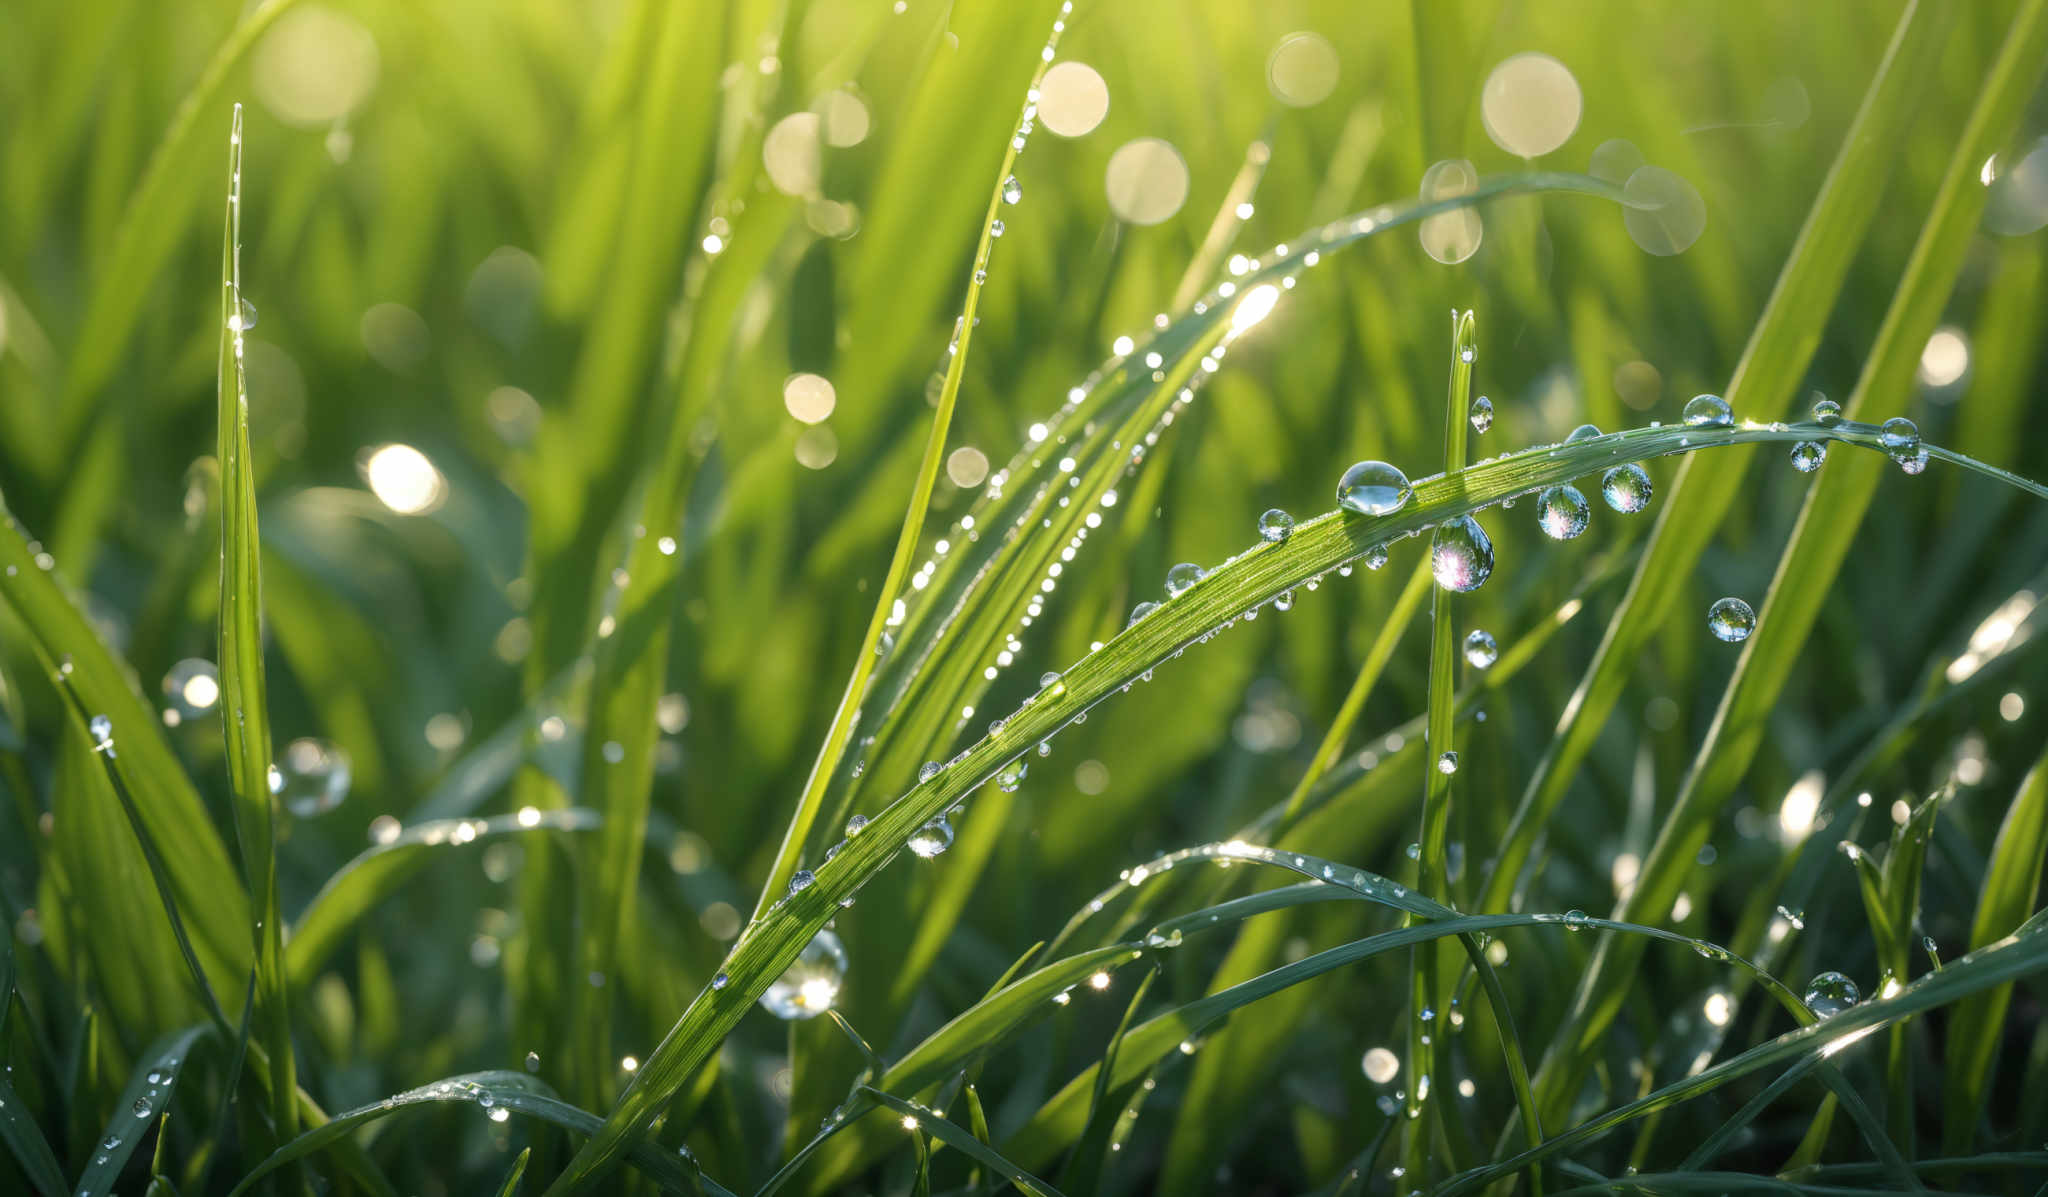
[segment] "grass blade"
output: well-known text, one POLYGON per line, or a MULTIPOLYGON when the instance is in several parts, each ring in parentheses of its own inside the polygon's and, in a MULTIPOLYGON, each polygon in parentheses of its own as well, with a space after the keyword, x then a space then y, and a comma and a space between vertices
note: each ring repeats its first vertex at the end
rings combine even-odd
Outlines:
POLYGON ((862 1090, 880 1104, 902 1115, 907 1128, 922 1130, 1007 1178, 1029 1192, 1045 1197, 1061 1197, 1059 1190, 1011 1162, 1000 1153, 980 1142, 975 1136, 928 1110, 883 1091, 864 1085, 862 1090))
MULTIPOLYGON (((1999 829, 1984 878, 1970 935, 1972 948, 1983 946, 2010 932, 2029 917, 2042 878, 2044 856, 2048 856, 2048 755, 2044 755, 2027 774, 1999 829)), ((1947 1064, 1943 1112, 1943 1148, 1950 1154, 1961 1154, 1973 1139, 1996 1064, 1999 1043, 2006 1026, 2005 1014, 2013 993, 2010 984, 1961 1002, 1949 1020, 1944 1054, 1947 1064)))
POLYGON ((240 232, 242 201, 242 110, 237 104, 231 125, 223 248, 217 405, 222 551, 219 579, 219 661, 222 715, 244 887, 253 902, 257 1014, 253 1026, 269 1057, 271 1114, 276 1133, 287 1139, 296 1132, 295 1076, 276 860, 275 802, 270 780, 272 766, 263 659, 260 547, 248 424, 248 401, 244 371, 243 303, 240 285, 240 232))
POLYGON ((204 1024, 162 1037, 144 1052, 123 1092, 116 1098, 106 1132, 93 1146, 93 1156, 75 1188, 78 1197, 101 1197, 110 1193, 123 1168, 151 1126, 165 1118, 183 1068, 198 1041, 213 1030, 204 1024))
POLYGON ((48 1197, 60 1197, 68 1191, 60 1166, 30 1111, 6 1080, 0 1078, 0 1138, 4 1138, 15 1159, 31 1184, 48 1197))

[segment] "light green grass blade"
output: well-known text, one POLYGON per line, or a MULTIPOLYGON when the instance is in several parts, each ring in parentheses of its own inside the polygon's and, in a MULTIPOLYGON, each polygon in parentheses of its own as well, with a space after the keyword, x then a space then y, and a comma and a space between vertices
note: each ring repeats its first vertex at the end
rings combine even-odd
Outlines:
POLYGON ((114 1102, 112 1115, 104 1134, 92 1146, 92 1157, 73 1191, 80 1197, 102 1197, 110 1193, 127 1161, 153 1124, 159 1124, 165 1119, 179 1079, 195 1045, 213 1029, 205 1024, 163 1036, 142 1054, 127 1085, 114 1102))
MULTIPOLYGON (((1994 941, 2031 917, 2048 851, 2048 755, 2030 769, 2002 820, 1983 881, 1969 938, 1973 949, 1994 941)), ((2006 1031, 2012 986, 2004 985, 1961 1002, 1949 1019, 1944 1055, 1947 1064, 1943 1108, 1943 1149, 1950 1154, 1961 1154, 1974 1139, 1995 1066, 1999 1044, 2006 1031)))
MULTIPOLYGON (((1947 7, 1913 0, 1903 10, 1890 45, 1733 374, 1726 396, 1741 418, 1770 421, 1784 414, 1819 342, 1827 312, 1839 293, 1855 252, 1877 211, 1873 197, 1880 192, 1897 158, 1891 147, 1907 124, 1924 76, 1943 46, 1947 7)), ((1525 789, 1478 906, 1482 909, 1505 909, 1534 845, 1615 705, 1645 644, 1663 623, 1743 485, 1744 470, 1722 461, 1712 469, 1683 468, 1666 492, 1648 547, 1628 590, 1525 789)), ((1547 1116, 1559 1103, 1555 1085, 1539 1080, 1547 1116)))
MULTIPOLYGON (((1662 918, 1686 879, 1683 864, 1699 851, 1723 802, 1744 776, 1761 741, 1766 720, 1789 677, 1876 488, 1882 462, 1860 455, 1828 465, 1809 494, 1760 610, 1757 631, 1745 644, 1715 720, 1641 870, 1642 882, 1617 906, 1617 916, 1635 922, 1662 918)), ((1870 410, 1895 411, 1910 392, 1922 350, 1938 320, 1985 201, 1977 175, 1984 157, 2005 141, 2048 57, 2047 4, 2031 0, 2018 15, 2002 61, 1989 80, 1944 176, 1943 186, 1843 417, 1857 420, 1870 410)), ((1586 1056, 1617 1010, 1633 959, 1632 945, 1605 940, 1579 987, 1569 1028, 1556 1042, 1539 1072, 1538 1085, 1547 1121, 1562 1114, 1586 1056)), ((1659 525, 1660 533, 1678 509, 1675 502, 1659 525)))
POLYGON ((257 1010, 253 1033, 269 1054, 271 1113, 276 1134, 289 1138, 297 1128, 296 1089, 288 982, 283 959, 283 920, 279 903, 271 748, 264 670, 259 536, 249 433, 240 278, 243 114, 237 104, 231 125, 223 247, 217 394, 218 460, 220 464, 221 555, 218 633, 221 708, 244 889, 253 903, 257 1010))
MULTIPOLYGON (((323 1125, 307 1131, 277 1149, 229 1190, 231 1197, 250 1191, 258 1182, 287 1163, 310 1156, 346 1141, 357 1129, 391 1115, 433 1105, 461 1104, 479 1107, 479 1117, 493 1117, 484 1111, 502 1111, 540 1120, 577 1134, 587 1134, 601 1123, 596 1116, 553 1097, 537 1080, 517 1072, 484 1071, 445 1078, 336 1115, 323 1125)), ((680 1157, 651 1144, 639 1147, 628 1157, 635 1167, 667 1191, 691 1191, 693 1180, 714 1194, 730 1197, 726 1190, 699 1176, 693 1178, 680 1157)))
POLYGON ((521 1150, 498 1190, 498 1197, 515 1197, 519 1191, 523 1177, 531 1156, 531 1146, 521 1150))
POLYGON ((542 842, 536 832, 587 832, 597 830, 603 821, 595 812, 577 807, 544 811, 530 808, 517 814, 485 818, 437 820, 408 826, 393 839, 367 848, 330 877, 292 926, 285 957, 287 972, 294 986, 308 985, 362 916, 390 896, 419 871, 449 854, 442 849, 482 848, 494 842, 522 837, 536 850, 542 842))

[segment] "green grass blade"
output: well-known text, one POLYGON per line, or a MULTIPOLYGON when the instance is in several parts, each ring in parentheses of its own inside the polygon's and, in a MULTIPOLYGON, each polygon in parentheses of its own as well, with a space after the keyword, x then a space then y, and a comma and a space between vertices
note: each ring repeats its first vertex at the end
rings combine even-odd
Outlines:
POLYGON ((515 1197, 519 1191, 523 1177, 531 1156, 532 1147, 522 1148, 498 1189, 498 1197, 515 1197))
POLYGON ((60 1197, 68 1191, 58 1161, 29 1109, 6 1080, 0 1078, 0 1138, 4 1138, 16 1161, 30 1182, 50 1197, 60 1197))
POLYGON ((933 1137, 960 1151, 1032 1193, 1045 1197, 1060 1197, 1060 1191, 1007 1159, 1000 1153, 980 1142, 974 1135, 924 1108, 883 1091, 863 1085, 862 1090, 880 1104, 910 1120, 914 1129, 926 1131, 933 1137))
POLYGON ((219 580, 219 659, 221 707, 244 887, 252 902, 257 983, 255 1035, 269 1053, 271 1112, 276 1133, 287 1138, 296 1132, 295 1075, 276 859, 275 801, 270 782, 272 763, 264 671, 259 537, 249 434, 240 277, 242 186, 242 112, 237 104, 231 125, 223 247, 217 404, 222 550, 219 580))
MULTIPOLYGON (((1944 42, 1947 6, 1911 0, 1900 15, 1896 31, 1732 377, 1726 396, 1741 418, 1770 420, 1784 414, 1813 354, 1857 247, 1876 213, 1875 195, 1881 190, 1897 158, 1891 148, 1910 118, 1916 93, 1944 42)), ((1479 904, 1482 909, 1505 909, 1534 845, 1617 701, 1642 649, 1669 614, 1704 549, 1743 486, 1744 471, 1721 463, 1711 470, 1682 467, 1662 504, 1645 556, 1527 785, 1479 904)), ((1558 1104, 1555 1087, 1540 1083, 1548 1112, 1558 1104)))
POLYGON ((1155 969, 1146 973, 1140 981, 1104 1050, 1086 1126, 1059 1178, 1061 1185, 1077 1192, 1099 1192, 1119 1122, 1143 1078, 1113 1089, 1108 1082, 1114 1072, 1116 1055, 1158 973, 1155 969))
MULTIPOLYGON (((1821 480, 1811 489, 1759 613, 1757 634, 1744 643, 1737 667, 1683 787, 1641 869, 1644 880, 1616 909, 1622 919, 1653 921, 1662 917, 1685 880, 1682 863, 1698 852, 1722 804, 1745 774, 1773 709, 1873 495, 1883 463, 1859 456, 1825 468, 1821 480)), ((1977 175, 1984 157, 2005 141, 2048 56, 2048 29, 2041 25, 2048 6, 2033 0, 2015 17, 2015 35, 1986 85, 1944 176, 1943 185, 1843 417, 1854 421, 1871 409, 1895 411, 1912 386, 1919 359, 1963 262, 1962 248, 1976 227, 1984 199, 1977 175)), ((1570 1026, 1539 1069, 1538 1088, 1547 1118, 1561 1115, 1587 1054, 1618 1008, 1621 988, 1633 965, 1633 944, 1606 940, 1579 985, 1570 1026)), ((1676 496, 1658 526, 1660 535, 1680 510, 1676 496)), ((1610 630, 1609 646, 1630 604, 1626 599, 1610 630)), ((1505 862, 1496 879, 1515 872, 1505 862)), ((1739 472, 1729 471, 1728 485, 1739 482, 1739 472)))
POLYGON ((177 1083, 196 1043, 214 1029, 204 1024, 160 1038, 144 1052, 123 1092, 115 1099, 112 1116, 103 1135, 92 1146, 93 1155, 74 1190, 79 1197, 103 1197, 109 1193, 131 1155, 152 1125, 165 1118, 177 1083))
MULTIPOLYGON (((1037 101, 1026 100, 1017 135, 1005 153, 991 190, 974 259, 975 271, 968 283, 944 378, 909 503, 873 614, 857 651, 853 669, 765 884, 754 914, 757 919, 781 895, 796 870, 806 842, 848 747, 875 662, 876 648, 889 621, 895 597, 905 589, 945 452, 949 431, 975 329, 986 264, 994 238, 991 230, 1006 202, 1004 193, 1023 140, 1030 133, 1037 101)), ((1065 22, 1058 22, 1048 38, 1029 89, 1033 97, 1056 51, 1065 22)))
MULTIPOLYGON (((282 1145, 230 1189, 230 1197, 238 1197, 283 1165, 345 1142, 357 1129, 391 1115, 437 1104, 475 1105, 482 1110, 532 1117, 577 1134, 588 1134, 600 1125, 599 1117, 554 1098, 539 1082, 519 1072, 488 1071, 451 1076, 339 1114, 282 1145)), ((677 1155, 650 1144, 639 1147, 627 1157, 644 1174, 668 1191, 687 1191, 691 1186, 690 1175, 677 1155)), ((730 1197, 728 1191, 699 1176, 696 1180, 719 1197, 730 1197)))
POLYGON ((487 846, 495 841, 526 837, 531 844, 539 841, 527 833, 544 832, 578 833, 597 830, 603 822, 595 812, 580 808, 548 810, 529 808, 518 813, 487 818, 435 820, 406 827, 393 839, 367 848, 330 877, 292 926, 285 957, 287 974, 295 987, 309 983, 363 915, 390 896, 421 869, 447 855, 442 849, 487 846))
MULTIPOLYGON (((2042 756, 2025 777, 2000 826, 1985 873, 1970 934, 1973 949, 1994 941, 2028 919, 2040 887, 2044 857, 2048 857, 2048 755, 2042 756)), ((1943 1108, 1943 1148, 1950 1154, 1961 1154, 1973 1141, 2006 1026, 2006 1014, 2013 993, 2010 984, 1964 1000, 1951 1015, 1945 1042, 1946 1078, 1943 1108)))

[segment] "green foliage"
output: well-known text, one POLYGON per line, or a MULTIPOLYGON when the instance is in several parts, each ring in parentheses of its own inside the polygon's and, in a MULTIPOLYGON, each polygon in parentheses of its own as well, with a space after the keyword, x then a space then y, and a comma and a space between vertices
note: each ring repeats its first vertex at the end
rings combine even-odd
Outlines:
POLYGON ((1816 10, 1754 0, 1598 22, 1563 4, 875 4, 84 0, 23 10, 0 41, 0 845, 0 1192, 1484 1192, 2034 1190, 2048 1177, 2044 914, 2048 440, 2040 417, 2048 0, 1816 10), (1646 515, 1595 504, 1587 536, 1550 541, 1518 501, 1638 463, 1654 482, 1646 515), (1493 577, 1458 595, 1434 588, 1428 534, 1469 514, 1494 538, 1493 577), (1520 154, 1565 101, 1492 72, 1524 50, 1553 54, 1574 77, 1561 148, 1520 154), (1336 477, 1373 458, 1414 478, 1397 511, 1331 510, 1336 477), (774 1001, 831 1017, 782 1024, 760 999, 829 930, 847 968, 774 1001), (1058 68, 1090 63, 1111 97, 1099 128, 1080 130, 1058 68), (1726 646, 1700 625, 1723 594, 1755 604, 1755 635, 1726 646), (1807 978, 1833 969, 1862 991, 1846 1010, 1808 1009, 1807 978), (1683 421, 1698 392, 1727 395, 1732 423, 1683 421), (1916 420, 1926 454, 1892 444, 1891 416, 1916 420), (1487 665, 1458 649, 1479 628, 1500 642, 1487 665))

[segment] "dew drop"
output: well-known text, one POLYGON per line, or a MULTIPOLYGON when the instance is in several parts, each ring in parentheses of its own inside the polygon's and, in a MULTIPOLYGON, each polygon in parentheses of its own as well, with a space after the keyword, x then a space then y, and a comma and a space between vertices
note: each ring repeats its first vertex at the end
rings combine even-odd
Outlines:
POLYGON ((1682 414, 1683 421, 1687 426, 1720 428, 1733 426, 1733 412, 1726 400, 1716 395, 1702 394, 1696 396, 1685 405, 1682 414))
POLYGON ((785 971, 759 998, 759 1004, 777 1018, 789 1021, 812 1019, 833 1007, 842 987, 848 964, 848 956, 838 936, 830 930, 820 930, 785 971))
POLYGON ((524 1065, 529 1074, 537 1074, 540 1068, 540 1058, 537 1052, 530 1051, 525 1056, 524 1065))
POLYGON ((926 761, 918 770, 917 778, 920 783, 928 781, 937 776, 941 770, 940 764, 935 761, 926 761))
POLYGON ((1806 988, 1803 999, 1809 1010, 1817 1016, 1825 1018, 1849 1009, 1860 1001, 1860 992, 1853 980, 1838 971, 1828 970, 1814 976, 1806 988))
POLYGON ((1465 638, 1463 648, 1465 658, 1472 667, 1482 669, 1490 668, 1498 658, 1498 645, 1493 635, 1482 629, 1474 629, 1465 638))
POLYGON ((1020 788, 1028 773, 1027 763, 1021 758, 1012 762, 997 773, 997 786, 1003 793, 1014 793, 1020 788))
POLYGON ((1468 419, 1474 431, 1483 434, 1489 431, 1494 421, 1494 408, 1489 398, 1483 395, 1473 400, 1468 410, 1468 419))
POLYGON ((1597 438, 1602 435, 1601 430, 1595 425, 1588 423, 1577 427, 1568 435, 1564 443, 1569 444, 1597 438))
POLYGON ((1920 436, 1916 425, 1911 420, 1901 417, 1895 417, 1885 421, 1881 427, 1879 439, 1881 445, 1896 461, 1912 457, 1920 449, 1920 436))
POLYGON ((1263 513, 1258 522, 1258 533, 1263 540, 1275 543, 1283 542, 1291 535, 1294 525, 1294 520, 1285 510, 1274 508, 1263 513))
POLYGON ((1412 495, 1409 481, 1398 468, 1382 461, 1365 461, 1354 464, 1343 474, 1337 489, 1337 497, 1341 506, 1352 511, 1369 515, 1385 515, 1399 510, 1406 505, 1412 495))
POLYGON ((1147 601, 1136 605, 1133 609, 1126 626, 1131 626, 1153 613, 1157 609, 1158 603, 1147 601))
POLYGON ((860 814, 855 814, 849 818, 845 828, 845 833, 848 838, 858 836, 867 827, 869 820, 867 816, 860 814))
POLYGON ((134 1102, 131 1108, 134 1117, 140 1120, 146 1120, 154 1114, 154 1104, 146 1097, 140 1097, 134 1102))
POLYGON ((112 745, 112 723, 110 718, 104 714, 96 714, 89 720, 89 730, 95 741, 96 749, 111 753, 112 745))
POLYGON ((1912 453, 1894 458, 1902 471, 1909 475, 1919 475, 1925 470, 1930 458, 1929 450, 1923 444, 1912 453))
POLYGON ((1456 751, 1446 751, 1439 756, 1437 763, 1437 769, 1440 774, 1451 775, 1457 772, 1459 763, 1456 751))
POLYGON ((1205 576, 1205 572, 1199 565, 1183 562, 1172 567, 1166 574, 1165 589, 1169 598, 1179 596, 1198 582, 1205 576))
POLYGON ((1790 453, 1790 460, 1795 469, 1803 473, 1810 473, 1818 469, 1824 461, 1827 453, 1827 446, 1819 441, 1796 442, 1790 453))
POLYGON ((990 227, 990 236, 996 238, 1000 238, 1005 233, 1005 225, 1003 221, 999 220, 994 220, 990 227))
POLYGON ((1754 630, 1756 623, 1756 616, 1749 604, 1739 598, 1725 597, 1715 601, 1710 607, 1708 614, 1708 626, 1714 636, 1724 642, 1734 643, 1746 640, 1754 630))
POLYGON ((1467 514, 1437 526, 1432 543, 1432 571, 1439 586, 1453 592, 1470 592, 1480 587, 1490 575, 1495 560, 1490 539, 1475 519, 1467 514))
POLYGON ((1586 529, 1590 514, 1590 508, 1583 494, 1574 487, 1566 485, 1548 487, 1540 493, 1538 503, 1538 525, 1548 537, 1557 540, 1568 540, 1581 535, 1586 529))
POLYGON ((1563 922, 1567 929, 1575 932, 1583 930, 1588 926, 1589 917, 1583 910, 1571 909, 1563 917, 1563 922))
POLYGON ((944 853, 953 843, 955 832, 949 821, 943 815, 926 823, 911 836, 908 842, 909 849, 919 857, 929 859, 944 853))
POLYGON ((1364 563, 1369 570, 1379 570, 1385 566, 1389 557, 1388 547, 1382 543, 1371 546, 1363 556, 1364 563))
POLYGON ((1652 481, 1647 471, 1637 463, 1629 463, 1611 468, 1603 475, 1601 490, 1603 499, 1611 509, 1626 514, 1640 512, 1649 505, 1653 492, 1652 481))
POLYGON ((1004 202, 1013 205, 1021 201, 1022 193, 1021 184, 1014 175, 1010 175, 1002 182, 1001 193, 1004 202))
POLYGON ((1841 421, 1842 411, 1840 404, 1830 399, 1822 399, 1814 403, 1811 414, 1814 421, 1824 426, 1832 427, 1841 421))
POLYGON ((809 870, 799 869, 791 875, 788 892, 792 895, 799 893, 813 885, 815 881, 815 875, 809 870))
POLYGON ((725 972, 721 971, 715 975, 711 983, 712 990, 721 990, 729 984, 729 975, 725 972))
POLYGON ((353 776, 348 752, 327 740, 311 738, 300 738, 290 742, 272 770, 273 788, 279 799, 293 815, 303 818, 313 817, 333 810, 341 804, 348 794, 353 776))
POLYGON ((1285 612, 1290 610, 1294 604, 1294 595, 1292 590, 1282 592, 1273 599, 1273 606, 1276 611, 1285 612))

